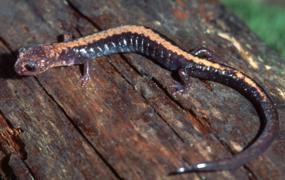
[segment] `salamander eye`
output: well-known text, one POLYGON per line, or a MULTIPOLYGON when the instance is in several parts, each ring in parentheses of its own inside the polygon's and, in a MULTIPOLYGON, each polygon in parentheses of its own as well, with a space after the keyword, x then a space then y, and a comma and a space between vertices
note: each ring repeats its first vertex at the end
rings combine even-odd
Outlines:
POLYGON ((35 72, 37 69, 37 63, 33 61, 28 62, 26 65, 25 63, 25 67, 28 71, 32 72, 35 72))

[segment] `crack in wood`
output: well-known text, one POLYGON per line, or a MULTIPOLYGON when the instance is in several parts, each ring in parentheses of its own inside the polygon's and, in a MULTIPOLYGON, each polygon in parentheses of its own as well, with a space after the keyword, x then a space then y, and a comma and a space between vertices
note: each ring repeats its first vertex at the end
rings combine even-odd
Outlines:
POLYGON ((0 118, 0 147, 1 151, 5 154, 5 156, 1 161, 1 168, 7 178, 11 178, 13 179, 17 177, 17 171, 27 171, 23 169, 27 169, 29 175, 34 176, 32 172, 24 160, 28 159, 27 158, 27 153, 25 149, 25 145, 23 141, 19 137, 22 132, 23 131, 19 128, 11 128, 12 126, 6 117, 1 113, 0 118), (11 157, 12 157, 17 161, 15 164, 11 163, 11 157), (20 165, 19 164, 19 163, 24 163, 20 165))
POLYGON ((5 154, 16 154, 20 156, 22 160, 27 158, 27 154, 25 150, 25 146, 19 136, 22 131, 20 128, 15 128, 5 127, 0 129, 0 137, 1 151, 5 152, 5 154))
POLYGON ((13 52, 13 50, 10 45, 4 38, 0 36, 0 42, 11 52, 13 52))
POLYGON ((70 8, 71 9, 78 15, 82 17, 82 18, 86 20, 94 27, 100 31, 103 29, 101 28, 99 28, 101 27, 97 24, 90 18, 83 13, 69 0, 64 0, 68 3, 67 4, 70 8))

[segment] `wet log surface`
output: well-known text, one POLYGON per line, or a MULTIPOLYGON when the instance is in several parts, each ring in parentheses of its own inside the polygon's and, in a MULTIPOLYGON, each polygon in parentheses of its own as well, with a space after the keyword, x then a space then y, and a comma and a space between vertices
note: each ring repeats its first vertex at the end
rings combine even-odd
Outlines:
POLYGON ((1 0, 0 13, 0 107, 1 176, 4 178, 39 179, 190 179, 198 178, 217 179, 282 179, 285 175, 285 157, 284 108, 279 109, 281 130, 278 138, 262 156, 236 170, 210 173, 196 173, 168 178, 167 173, 182 165, 203 161, 229 157, 243 148, 255 137, 259 127, 259 120, 253 107, 246 99, 231 89, 222 85, 193 78, 191 85, 183 95, 172 96, 170 86, 174 83, 173 74, 141 56, 132 54, 117 55, 101 58, 93 62, 91 80, 86 88, 79 87, 80 70, 77 66, 69 67, 55 68, 35 77, 20 77, 15 74, 13 68, 18 48, 35 44, 56 42, 59 34, 72 33, 76 38, 101 30, 126 24, 138 24, 148 26, 166 35, 186 50, 203 46, 209 48, 221 57, 218 61, 242 70, 262 84, 277 104, 284 103, 285 95, 284 65, 278 55, 267 47, 237 18, 216 1, 180 0, 141 1, 131 0, 99 0, 95 2, 90 0, 69 0, 61 1, 51 0, 33 1, 1 0))

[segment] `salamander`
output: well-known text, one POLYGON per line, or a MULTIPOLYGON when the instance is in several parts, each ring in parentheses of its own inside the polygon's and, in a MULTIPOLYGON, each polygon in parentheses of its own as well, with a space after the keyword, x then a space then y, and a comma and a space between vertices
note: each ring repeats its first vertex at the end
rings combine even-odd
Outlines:
POLYGON ((237 91, 250 101, 255 108, 259 116, 261 124, 259 132, 255 140, 242 151, 230 158, 212 161, 207 161, 179 168, 169 174, 172 175, 195 172, 203 172, 235 169, 254 159, 260 155, 270 146, 278 132, 279 128, 278 115, 271 99, 262 87, 251 78, 242 72, 226 65, 214 62, 215 54, 208 50, 203 48, 190 52, 184 50, 173 43, 165 39, 161 34, 150 28, 134 25, 126 25, 106 30, 74 40, 63 42, 24 48, 19 49, 18 59, 15 64, 15 71, 20 75, 36 75, 54 67, 80 64, 84 64, 82 82, 84 85, 90 78, 90 62, 98 57, 119 53, 136 53, 144 56, 170 71, 176 72, 180 79, 182 85, 185 86, 189 83, 189 77, 193 77, 206 80, 217 82, 230 87, 237 91))

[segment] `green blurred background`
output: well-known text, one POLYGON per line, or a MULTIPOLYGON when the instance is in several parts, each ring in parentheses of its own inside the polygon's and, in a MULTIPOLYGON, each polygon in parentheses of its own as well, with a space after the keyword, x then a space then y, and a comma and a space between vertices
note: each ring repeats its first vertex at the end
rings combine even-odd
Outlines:
POLYGON ((249 27, 262 39, 272 48, 276 50, 283 57, 283 61, 285 61, 285 4, 285 0, 221 0, 227 8, 232 10, 237 15, 246 22, 249 27))

